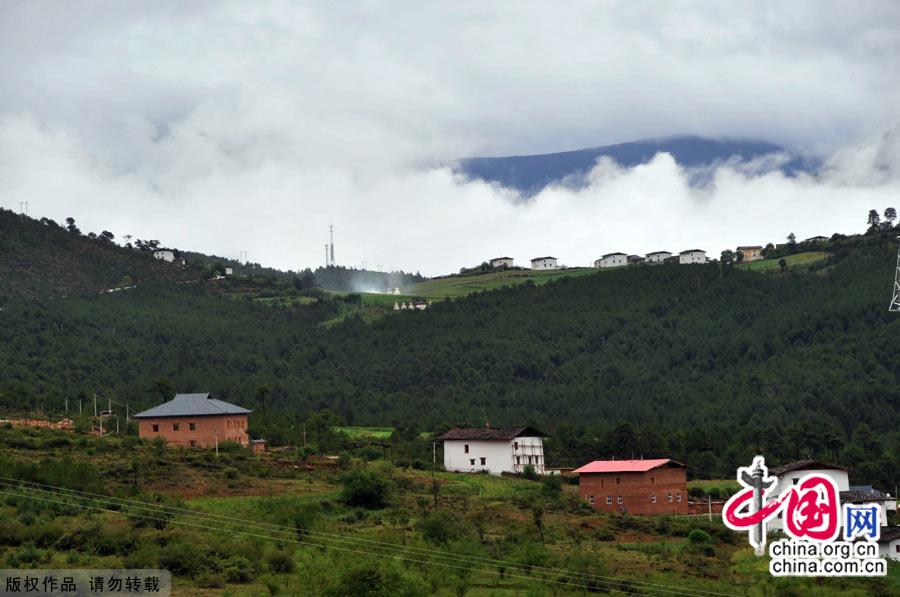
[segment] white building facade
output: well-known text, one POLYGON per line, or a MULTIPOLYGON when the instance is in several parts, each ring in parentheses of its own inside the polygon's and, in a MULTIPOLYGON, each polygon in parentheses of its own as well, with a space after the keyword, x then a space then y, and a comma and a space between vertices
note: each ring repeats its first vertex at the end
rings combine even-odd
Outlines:
POLYGON ((646 254, 645 259, 645 263, 652 264, 661 264, 665 262, 665 260, 671 257, 673 253, 666 251, 657 251, 646 254))
POLYGON ((900 527, 895 527, 881 528, 881 536, 879 542, 879 555, 882 557, 900 561, 900 527))
POLYGON ((489 263, 492 268, 510 268, 514 266, 514 262, 513 258, 507 257, 499 257, 499 258, 490 259, 489 263))
POLYGON ((594 261, 594 266, 600 268, 619 267, 627 265, 628 261, 628 257, 627 254, 617 252, 604 255, 598 260, 594 261))
POLYGON ((173 251, 169 249, 158 249, 153 252, 154 258, 165 261, 171 263, 175 262, 175 255, 173 251))
POLYGON ((679 264, 703 264, 707 263, 707 259, 705 251, 697 249, 693 249, 680 252, 679 257, 679 264))
POLYGON ((553 270, 558 268, 557 262, 557 258, 550 256, 545 257, 541 257, 535 258, 531 260, 531 270, 553 270))
POLYGON ((485 471, 497 475, 507 472, 512 473, 522 473, 529 464, 539 474, 545 474, 545 465, 542 440, 544 433, 530 427, 496 428, 485 427, 470 429, 452 429, 440 437, 444 447, 444 468, 449 471, 464 472, 476 472, 485 471))

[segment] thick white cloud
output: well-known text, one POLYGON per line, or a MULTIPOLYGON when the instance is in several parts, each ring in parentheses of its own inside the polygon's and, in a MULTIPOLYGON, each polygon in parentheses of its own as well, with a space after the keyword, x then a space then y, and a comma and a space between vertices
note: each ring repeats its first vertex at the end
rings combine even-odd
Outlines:
POLYGON ((513 254, 521 261, 539 254, 555 254, 568 264, 585 264, 602 252, 702 247, 716 252, 739 243, 778 242, 791 229, 801 236, 861 229, 867 209, 885 207, 898 197, 898 140, 879 136, 900 121, 900 7, 895 3, 724 3, 424 3, 153 3, 142 6, 112 1, 91 3, 17 2, 0 9, 0 203, 9 208, 28 200, 32 215, 75 216, 83 229, 158 238, 171 245, 233 256, 245 249, 252 260, 287 268, 320 264, 328 223, 335 222, 339 262, 444 273, 498 254, 513 254), (463 155, 546 152, 685 132, 716 136, 751 136, 836 155, 832 166, 818 179, 749 174, 741 167, 719 169, 711 186, 696 190, 667 155, 628 172, 600 163, 585 190, 547 189, 525 205, 505 190, 456 178, 438 165, 463 155))

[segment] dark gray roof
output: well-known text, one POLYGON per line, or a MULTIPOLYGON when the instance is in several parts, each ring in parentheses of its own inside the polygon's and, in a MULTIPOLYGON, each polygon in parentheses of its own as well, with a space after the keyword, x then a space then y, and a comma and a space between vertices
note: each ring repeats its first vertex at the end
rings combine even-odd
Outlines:
POLYGON ((617 255, 626 255, 625 253, 617 252, 612 252, 614 253, 609 253, 602 256, 602 258, 604 258, 617 255))
POLYGON ((890 526, 888 527, 882 527, 880 530, 880 537, 879 542, 890 542, 900 538, 900 527, 896 526, 890 526))
POLYGON ((684 254, 697 252, 701 252, 705 253, 705 250, 699 249, 688 249, 690 250, 685 250, 680 252, 679 254, 683 255, 684 254))
POLYGON ((867 488, 851 487, 849 491, 840 491, 840 498, 841 502, 857 503, 861 503, 873 501, 884 501, 890 499, 888 495, 870 486, 867 488))
POLYGON ((667 254, 671 255, 672 253, 668 251, 656 251, 648 253, 647 252, 647 256, 661 254, 667 254))
POLYGON ((550 256, 546 256, 542 257, 536 257, 530 260, 533 261, 531 262, 535 261, 547 259, 556 259, 556 257, 550 256))
POLYGON ((838 470, 847 471, 847 468, 811 459, 804 459, 777 467, 770 469, 770 475, 780 476, 788 472, 799 470, 813 469, 818 470, 838 470))
POLYGON ((482 428, 462 429, 459 428, 451 429, 437 439, 446 440, 511 440, 517 437, 527 436, 528 437, 544 437, 546 434, 532 427, 523 427, 496 428, 486 427, 482 428))
POLYGON ((508 257, 496 257, 492 259, 489 261, 507 260, 511 260, 514 258, 508 257))
POLYGON ((165 417, 220 415, 233 414, 249 414, 251 410, 222 401, 212 397, 209 393, 189 393, 187 394, 178 394, 170 401, 134 415, 135 418, 165 417))

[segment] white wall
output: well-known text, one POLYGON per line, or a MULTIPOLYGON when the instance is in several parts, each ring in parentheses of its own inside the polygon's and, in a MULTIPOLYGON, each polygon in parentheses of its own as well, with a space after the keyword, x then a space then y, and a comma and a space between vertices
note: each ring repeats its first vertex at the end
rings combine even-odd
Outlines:
POLYGON ((667 258, 671 257, 671 253, 662 252, 664 253, 659 253, 651 255, 646 255, 646 261, 652 263, 660 263, 664 262, 667 258))
POLYGON ((879 555, 886 558, 889 558, 900 561, 900 539, 895 539, 894 541, 879 543, 879 555))
POLYGON ((444 468, 449 471, 474 472, 484 470, 497 475, 503 472, 522 472, 529 461, 528 457, 531 457, 531 463, 538 474, 543 474, 545 465, 541 437, 520 437, 513 440, 444 440, 444 468), (515 455, 519 456, 519 465, 515 464, 515 455), (485 458, 485 464, 481 465, 481 457, 485 458), (464 450, 467 444, 469 448, 468 453, 464 450), (516 449, 513 444, 519 444, 516 449))
MULTIPOLYGON (((815 474, 828 477, 835 481, 839 491, 849 491, 849 480, 847 471, 835 470, 807 469, 800 469, 802 470, 791 471, 778 478, 778 482, 773 496, 779 495, 789 488, 798 483, 801 478, 811 474, 815 474)), ((769 529, 783 529, 783 513, 779 513, 778 517, 767 524, 769 529)), ((884 516, 883 510, 881 515, 884 516)))
POLYGON ((163 260, 169 262, 174 262, 175 257, 173 252, 169 250, 159 250, 154 252, 154 256, 156 259, 163 260))
POLYGON ((616 267, 623 266, 627 265, 627 255, 613 255, 602 258, 599 266, 603 268, 610 267, 616 267))
POLYGON ((491 267, 513 267, 514 263, 512 259, 501 259, 490 262, 491 267))
POLYGON ((706 263, 706 257, 705 252, 699 251, 692 252, 679 255, 679 263, 682 264, 706 263))
POLYGON ((532 261, 531 263, 532 269, 536 270, 547 269, 557 269, 557 259, 540 259, 542 260, 532 261))

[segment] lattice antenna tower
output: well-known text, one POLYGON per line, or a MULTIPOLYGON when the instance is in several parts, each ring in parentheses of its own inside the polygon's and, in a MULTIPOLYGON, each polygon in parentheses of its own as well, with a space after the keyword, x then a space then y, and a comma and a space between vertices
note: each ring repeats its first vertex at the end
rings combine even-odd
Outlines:
MULTIPOLYGON (((895 278, 893 287, 893 291, 891 303, 889 309, 890 312, 900 312, 900 243, 898 243, 898 248, 897 261, 895 271, 895 278)), ((900 236, 898 236, 898 241, 900 241, 900 236)))

